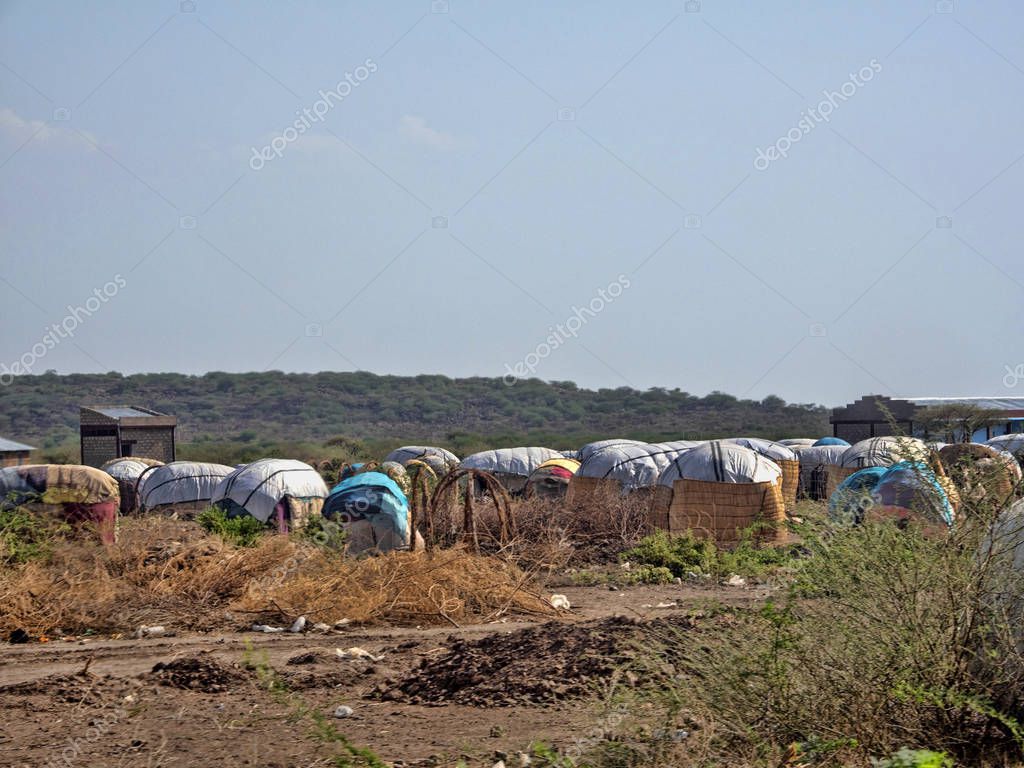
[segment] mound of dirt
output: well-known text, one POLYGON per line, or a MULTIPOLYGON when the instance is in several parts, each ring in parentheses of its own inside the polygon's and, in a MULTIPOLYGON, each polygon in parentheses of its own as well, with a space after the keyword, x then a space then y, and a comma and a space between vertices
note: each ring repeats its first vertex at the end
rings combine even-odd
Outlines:
POLYGON ((621 616, 583 624, 568 624, 552 622, 506 634, 497 634, 474 640, 452 639, 444 655, 425 659, 411 675, 397 684, 377 689, 376 694, 382 699, 427 705, 460 704, 478 706, 509 706, 527 704, 543 704, 566 698, 579 698, 594 694, 599 683, 635 658, 637 643, 647 625, 621 616))
POLYGON ((122 695, 128 687, 124 679, 95 675, 86 671, 72 674, 56 674, 30 681, 0 687, 0 694, 11 694, 21 696, 43 695, 54 701, 100 706, 107 700, 122 695))
POLYGON ((148 676, 157 683, 165 686, 208 693, 218 693, 230 691, 233 686, 240 683, 245 679, 243 674, 236 670, 225 666, 208 657, 184 657, 167 662, 157 662, 148 676))

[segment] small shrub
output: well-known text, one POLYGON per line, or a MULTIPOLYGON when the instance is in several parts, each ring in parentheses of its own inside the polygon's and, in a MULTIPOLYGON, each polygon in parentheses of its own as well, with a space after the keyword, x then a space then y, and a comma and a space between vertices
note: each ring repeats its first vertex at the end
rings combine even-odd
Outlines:
POLYGON ((253 547, 267 530, 266 526, 258 520, 248 515, 230 517, 221 509, 217 507, 210 507, 196 517, 196 522, 208 532, 215 534, 227 542, 240 547, 253 547))
POLYGON ((954 764, 952 760, 944 754, 928 750, 913 750, 905 748, 895 753, 890 757, 885 759, 872 761, 873 768, 953 768, 954 764))
POLYGON ((0 509, 0 565, 9 566, 44 558, 52 551, 53 544, 71 530, 67 524, 34 513, 22 507, 14 507, 9 509, 0 509))
POLYGON ((673 573, 669 568, 662 566, 643 565, 626 572, 623 576, 623 581, 630 584, 664 584, 671 583, 676 578, 673 573))
POLYGON ((663 531, 657 531, 643 539, 634 547, 620 554, 620 560, 666 569, 675 577, 684 577, 687 572, 710 573, 716 568, 717 552, 713 542, 696 539, 690 532, 679 536, 672 536, 663 531))

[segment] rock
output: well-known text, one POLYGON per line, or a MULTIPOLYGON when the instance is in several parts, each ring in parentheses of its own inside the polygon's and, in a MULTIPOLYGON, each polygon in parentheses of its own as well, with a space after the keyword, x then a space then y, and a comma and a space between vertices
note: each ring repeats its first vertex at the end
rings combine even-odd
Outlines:
POLYGON ((312 625, 312 630, 320 632, 326 632, 330 631, 331 627, 325 623, 319 622, 312 625))
POLYGON ((619 587, 615 585, 609 585, 608 588, 609 591, 619 591, 619 587))
POLYGON ((532 759, 529 754, 523 752, 519 752, 517 756, 518 762, 520 768, 528 768, 532 763, 532 759))
POLYGON ((499 760, 493 764, 492 768, 506 768, 506 764, 503 760, 499 760))
POLYGON ((307 620, 305 616, 299 616, 293 623, 289 629, 289 632, 294 633, 299 633, 303 632, 306 626, 307 620))
POLYGON ((135 631, 134 636, 137 639, 148 637, 154 637, 163 635, 166 631, 165 627, 160 625, 150 626, 142 625, 135 631))
POLYGON ((745 586, 747 582, 744 578, 736 574, 732 574, 725 582, 726 585, 731 586, 738 587, 745 586))
POLYGON ((345 627, 351 623, 351 620, 347 618, 343 618, 336 621, 333 625, 335 629, 341 629, 345 627))
POLYGON ((354 714, 354 710, 350 707, 346 705, 341 705, 336 707, 332 715, 336 718, 346 718, 350 717, 354 714))

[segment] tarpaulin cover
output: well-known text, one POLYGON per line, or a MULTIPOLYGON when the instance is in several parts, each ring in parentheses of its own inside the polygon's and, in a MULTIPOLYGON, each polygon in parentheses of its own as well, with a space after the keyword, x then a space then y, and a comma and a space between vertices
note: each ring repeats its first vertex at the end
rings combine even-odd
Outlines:
POLYGON ((139 505, 141 509, 152 509, 159 506, 209 500, 220 481, 232 473, 235 469, 223 464, 180 461, 148 469, 139 479, 138 484, 139 505))
POLYGON ((782 460, 785 461, 797 461, 797 456, 793 449, 780 443, 759 438, 753 438, 741 437, 721 441, 724 442, 734 444, 750 449, 763 456, 774 461, 782 460))
POLYGON ((0 500, 12 493, 17 497, 14 501, 26 501, 34 498, 48 504, 99 504, 111 501, 119 502, 120 497, 117 483, 114 478, 97 468, 79 465, 44 464, 10 467, 0 470, 0 500))
POLYGON ((647 445, 643 441, 621 438, 613 438, 594 442, 582 446, 578 452, 577 458, 584 464, 594 453, 610 447, 618 447, 632 445, 647 445))
POLYGON ((816 447, 825 446, 850 446, 849 442, 840 438, 828 436, 830 437, 824 437, 812 443, 816 447))
POLYGON ((560 468, 566 471, 571 475, 576 473, 580 466, 580 462, 572 459, 558 458, 546 461, 537 467, 534 472, 546 469, 556 468, 560 468))
POLYGON ((286 497, 297 499, 327 498, 328 490, 318 472, 309 465, 297 460, 268 458, 256 461, 233 471, 221 480, 213 490, 210 498, 213 505, 237 514, 243 511, 264 524, 270 520, 279 502, 286 497))
POLYGON ((552 449, 540 447, 519 447, 492 450, 473 454, 462 460, 461 467, 524 477, 528 477, 538 466, 549 460, 562 458, 560 453, 552 449))
POLYGON ((858 523, 862 521, 865 509, 874 503, 871 493, 888 470, 888 467, 869 467, 860 470, 847 477, 837 488, 828 501, 829 516, 835 520, 853 523, 858 523))
POLYGON ((610 446, 591 454, 581 465, 575 476, 583 478, 610 479, 618 482, 623 493, 646 487, 653 487, 657 482, 660 475, 670 461, 682 452, 695 449, 670 450, 660 449, 652 445, 641 443, 626 443, 610 446))
POLYGON ((117 480, 122 481, 136 481, 141 475, 150 466, 161 466, 160 461, 153 464, 148 464, 135 458, 123 458, 105 463, 101 468, 105 472, 117 480))
POLYGON ((952 525, 954 518, 954 510, 946 492, 927 463, 921 462, 900 462, 888 468, 875 485, 872 494, 875 503, 883 507, 904 509, 910 512, 919 514, 929 521, 941 520, 947 525, 952 525))
POLYGON ((712 441, 676 455, 661 473, 657 481, 657 485, 671 487, 676 480, 683 479, 714 482, 739 483, 781 482, 782 472, 778 465, 755 451, 732 442, 712 441))
POLYGON ((779 444, 794 448, 809 447, 815 444, 815 440, 811 438, 787 438, 785 439, 781 439, 777 441, 779 444))
POLYGON ((344 526, 348 535, 348 551, 353 554, 369 550, 385 551, 407 548, 410 542, 410 523, 408 503, 405 495, 396 483, 387 476, 378 472, 364 472, 343 480, 332 489, 322 511, 323 517, 335 519, 344 526))
POLYGON ((437 457, 441 459, 448 469, 456 467, 461 463, 457 455, 446 449, 433 446, 403 446, 392 451, 385 457, 384 461, 393 461, 404 465, 408 461, 414 459, 424 459, 424 457, 437 457))
POLYGON ((928 450, 923 441, 915 438, 890 436, 883 436, 863 440, 846 449, 840 461, 840 466, 859 468, 874 466, 891 466, 900 461, 909 459, 922 460, 927 458, 928 450))
POLYGON ((999 450, 1011 453, 1016 456, 1024 454, 1024 433, 1013 433, 990 438, 986 444, 999 450))

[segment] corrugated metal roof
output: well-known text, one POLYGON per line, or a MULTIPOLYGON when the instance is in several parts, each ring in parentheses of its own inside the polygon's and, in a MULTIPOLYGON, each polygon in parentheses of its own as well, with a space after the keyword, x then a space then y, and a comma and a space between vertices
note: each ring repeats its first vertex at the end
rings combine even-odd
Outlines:
POLYGON ((983 408, 999 410, 1024 410, 1024 397, 920 397, 918 398, 907 398, 908 401, 921 406, 930 406, 954 404, 969 404, 983 408))
POLYGON ((36 449, 32 446, 28 445, 0 437, 0 452, 29 451, 36 449))
POLYGON ((128 406, 116 406, 104 407, 100 406, 93 409, 106 416, 117 419, 122 418, 149 417, 154 417, 153 413, 144 411, 128 406))

